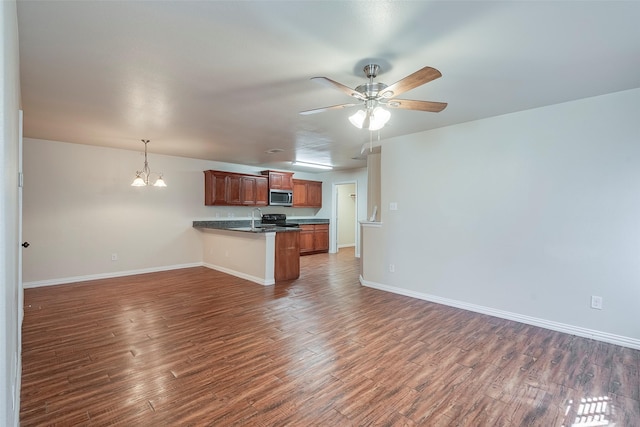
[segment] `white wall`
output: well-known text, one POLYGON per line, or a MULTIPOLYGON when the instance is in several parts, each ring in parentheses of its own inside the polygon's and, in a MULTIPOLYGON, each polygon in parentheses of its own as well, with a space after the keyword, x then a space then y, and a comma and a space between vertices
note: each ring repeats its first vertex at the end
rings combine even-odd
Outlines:
MULTIPOLYGON (((36 286, 201 264, 203 260, 201 233, 191 227, 194 220, 228 219, 249 219, 250 207, 220 207, 204 206, 204 169, 214 169, 258 174, 260 169, 239 165, 153 154, 153 140, 149 145, 149 164, 152 171, 163 172, 168 188, 143 187, 139 188, 129 186, 136 172, 143 166, 143 143, 132 140, 132 151, 26 138, 24 144, 24 239, 32 243, 24 258, 24 286, 36 286), (113 253, 118 255, 118 261, 110 260, 113 253)), ((262 212, 284 212, 289 216, 314 217, 319 209, 267 207, 262 212)), ((296 178, 322 180, 325 175, 296 173, 296 178)), ((331 199, 326 197, 322 211, 330 212, 331 199)))
POLYGON ((205 266, 220 271, 263 285, 273 285, 275 281, 275 233, 256 233, 209 229, 202 231, 203 247, 203 260, 205 266))
POLYGON ((19 212, 18 208, 19 194, 18 184, 19 164, 19 114, 20 102, 19 61, 16 5, 15 1, 2 1, 0 5, 0 19, 2 43, 2 67, 0 67, 0 100, 0 163, 2 171, 0 175, 0 269, 0 317, 4 326, 0 330, 0 407, 0 424, 8 426, 18 425, 21 364, 20 359, 20 330, 22 322, 20 304, 22 290, 19 281, 18 261, 19 253, 19 212))
POLYGON ((414 134, 385 142, 382 147, 382 201, 384 224, 380 244, 385 265, 395 264, 394 274, 387 267, 366 279, 394 290, 428 298, 436 298, 549 322, 555 326, 568 325, 583 332, 597 331, 617 342, 629 340, 632 346, 640 346, 640 323, 637 319, 640 295, 640 89, 636 89, 414 134), (603 296, 604 309, 590 309, 591 295, 603 296), (398 211, 389 211, 389 202, 398 202, 398 211))
POLYGON ((367 197, 367 211, 366 218, 372 220, 379 222, 383 220, 381 217, 381 200, 380 202, 381 194, 381 156, 380 152, 368 154, 367 159, 368 182, 367 197))

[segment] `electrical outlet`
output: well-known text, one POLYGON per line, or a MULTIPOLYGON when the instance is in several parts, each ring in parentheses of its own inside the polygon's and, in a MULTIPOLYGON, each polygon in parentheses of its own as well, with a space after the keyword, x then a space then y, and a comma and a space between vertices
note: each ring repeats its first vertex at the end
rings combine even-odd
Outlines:
POLYGON ((112 253, 111 256, 111 260, 113 261, 117 261, 118 259, 118 254, 116 253, 112 253))
POLYGON ((389 207, 389 209, 393 211, 398 210, 398 206, 397 202, 390 202, 389 207))
POLYGON ((389 272, 395 272, 395 264, 389 264, 389 272))
POLYGON ((603 306, 603 301, 602 297, 598 296, 591 296, 591 308, 594 309, 602 310, 603 306))

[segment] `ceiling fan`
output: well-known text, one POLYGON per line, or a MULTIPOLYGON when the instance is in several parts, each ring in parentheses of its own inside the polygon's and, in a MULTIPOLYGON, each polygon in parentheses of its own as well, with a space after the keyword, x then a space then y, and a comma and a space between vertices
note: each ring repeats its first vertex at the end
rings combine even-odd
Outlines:
POLYGON ((437 69, 427 66, 411 74, 391 85, 373 81, 381 67, 376 64, 367 64, 363 70, 369 82, 358 86, 353 89, 326 77, 314 77, 310 80, 335 88, 360 101, 359 103, 347 103, 299 112, 304 115, 317 113, 335 109, 347 108, 362 104, 364 108, 349 118, 351 122, 356 127, 373 131, 382 128, 390 118, 390 112, 381 107, 395 108, 431 112, 440 112, 446 107, 448 103, 393 98, 396 96, 443 76, 437 69))

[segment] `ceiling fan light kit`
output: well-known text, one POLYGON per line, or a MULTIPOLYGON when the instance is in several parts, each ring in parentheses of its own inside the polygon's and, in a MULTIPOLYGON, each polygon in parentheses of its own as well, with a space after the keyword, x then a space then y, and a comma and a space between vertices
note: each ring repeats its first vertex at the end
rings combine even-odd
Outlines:
POLYGON ((370 112, 369 117, 369 125, 365 126, 365 121, 367 117, 367 111, 363 110, 358 110, 356 113, 349 117, 350 122, 356 127, 360 129, 364 128, 370 131, 375 131, 381 129, 389 120, 391 116, 390 112, 386 110, 381 107, 376 107, 370 112))
POLYGON ((376 64, 367 64, 363 70, 369 81, 352 89, 326 77, 315 77, 311 79, 339 90, 346 94, 359 100, 360 104, 355 103, 343 104, 299 112, 304 115, 312 114, 334 109, 348 108, 358 105, 364 105, 364 109, 360 110, 349 118, 350 122, 358 128, 373 131, 381 129, 390 119, 390 112, 382 107, 404 109, 431 112, 439 112, 446 108, 447 103, 438 102, 398 99, 393 97, 434 80, 442 76, 438 69, 426 66, 389 86, 383 83, 373 81, 380 70, 380 66, 376 64))

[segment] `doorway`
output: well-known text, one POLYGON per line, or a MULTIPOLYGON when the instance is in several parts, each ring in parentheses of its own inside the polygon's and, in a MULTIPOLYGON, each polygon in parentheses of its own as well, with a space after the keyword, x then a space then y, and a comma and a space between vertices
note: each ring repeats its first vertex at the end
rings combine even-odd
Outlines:
POLYGON ((345 182, 334 184, 333 199, 333 225, 333 252, 337 252, 342 248, 349 248, 354 251, 356 257, 359 257, 359 242, 357 216, 357 182, 345 182))

